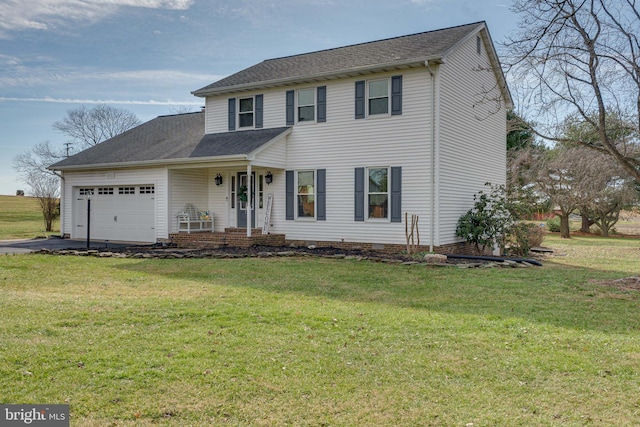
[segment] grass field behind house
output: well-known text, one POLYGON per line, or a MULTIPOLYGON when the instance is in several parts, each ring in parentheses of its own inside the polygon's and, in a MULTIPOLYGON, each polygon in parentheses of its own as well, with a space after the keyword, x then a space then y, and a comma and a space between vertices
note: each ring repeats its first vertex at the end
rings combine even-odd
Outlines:
POLYGON ((560 252, 540 269, 467 269, 393 265, 347 260, 316 259, 156 260, 21 255, 0 257, 0 399, 2 403, 69 403, 72 415, 71 426, 207 426, 212 425, 267 426, 305 425, 322 426, 424 425, 443 426, 532 426, 637 425, 640 415, 640 300, 638 290, 626 290, 595 282, 640 275, 640 240, 581 238, 565 241, 553 237, 545 243, 560 252))
POLYGON ((54 221, 54 229, 51 233, 46 233, 43 217, 37 199, 33 197, 15 196, 8 196, 0 195, 0 240, 7 239, 29 239, 54 234, 59 234, 59 220, 54 221))

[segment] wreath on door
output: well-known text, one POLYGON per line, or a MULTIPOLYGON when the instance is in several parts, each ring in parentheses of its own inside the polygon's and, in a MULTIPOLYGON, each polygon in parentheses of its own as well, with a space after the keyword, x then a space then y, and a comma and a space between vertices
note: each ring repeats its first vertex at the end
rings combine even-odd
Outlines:
POLYGON ((239 186, 238 193, 238 200, 242 202, 247 202, 248 200, 247 190, 247 186, 239 186))

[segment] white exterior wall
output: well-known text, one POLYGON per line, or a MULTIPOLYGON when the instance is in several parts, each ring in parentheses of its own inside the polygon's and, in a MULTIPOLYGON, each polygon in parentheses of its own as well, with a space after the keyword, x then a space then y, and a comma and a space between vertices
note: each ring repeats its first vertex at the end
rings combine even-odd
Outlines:
MULTIPOLYGON (((378 243, 405 243, 405 222, 397 223, 373 221, 354 222, 354 171, 356 167, 402 167, 402 211, 421 216, 420 233, 423 245, 429 238, 427 223, 428 219, 429 158, 431 78, 425 67, 321 83, 327 86, 327 121, 323 123, 297 123, 285 144, 277 144, 261 153, 256 164, 268 166, 269 161, 282 165, 282 156, 286 156, 286 168, 291 170, 326 169, 326 203, 327 220, 320 221, 304 219, 285 221, 285 181, 284 170, 274 170, 274 183, 265 188, 265 193, 273 192, 275 196, 271 218, 271 233, 285 233, 288 239, 315 241, 347 241, 378 243), (355 81, 387 77, 403 74, 403 115, 374 116, 355 120, 355 81)), ((264 97, 264 128, 286 126, 285 91, 316 86, 306 84, 243 94, 242 97, 262 93, 264 97)), ((227 132, 228 96, 221 96, 216 99, 207 99, 207 132, 227 132)), ((260 226, 263 216, 261 212, 257 218, 260 226)))
POLYGON ((209 176, 208 169, 200 168, 196 169, 175 169, 169 171, 169 179, 171 183, 169 201, 169 232, 174 233, 178 231, 177 222, 177 217, 178 213, 184 211, 186 204, 190 203, 198 210, 209 210, 208 184, 209 176))
POLYGON ((476 36, 468 40, 450 55, 440 67, 440 136, 436 150, 438 154, 437 173, 437 230, 436 245, 442 245, 460 241, 454 234, 459 217, 472 207, 474 194, 485 188, 484 183, 501 184, 506 183, 506 111, 503 102, 499 105, 492 101, 500 99, 500 93, 497 89, 495 76, 490 69, 486 46, 482 45, 481 55, 476 52, 476 36))
POLYGON ((115 170, 102 170, 82 172, 65 172, 63 184, 64 188, 63 192, 64 196, 63 205, 62 232, 75 238, 72 225, 74 187, 123 186, 151 184, 155 185, 156 222, 155 227, 157 239, 168 238, 167 220, 168 204, 168 176, 166 168, 148 168, 149 169, 115 170))

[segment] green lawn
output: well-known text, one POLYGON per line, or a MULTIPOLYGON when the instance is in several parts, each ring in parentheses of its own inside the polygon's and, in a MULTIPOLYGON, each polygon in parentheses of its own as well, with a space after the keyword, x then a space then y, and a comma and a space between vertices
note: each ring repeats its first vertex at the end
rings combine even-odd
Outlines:
POLYGON ((0 195, 0 240, 11 239, 27 239, 41 237, 52 234, 59 234, 59 222, 55 220, 53 232, 45 233, 45 227, 43 217, 37 199, 32 197, 28 197, 6 196, 0 195))
POLYGON ((553 237, 544 243, 562 253, 538 269, 465 269, 391 265, 349 260, 311 259, 147 260, 26 255, 0 256, 0 403, 70 403, 73 426, 207 426, 212 425, 261 426, 417 426, 532 426, 637 425, 640 418, 640 293, 600 283, 609 279, 640 275, 640 240, 579 238, 567 242, 553 237))

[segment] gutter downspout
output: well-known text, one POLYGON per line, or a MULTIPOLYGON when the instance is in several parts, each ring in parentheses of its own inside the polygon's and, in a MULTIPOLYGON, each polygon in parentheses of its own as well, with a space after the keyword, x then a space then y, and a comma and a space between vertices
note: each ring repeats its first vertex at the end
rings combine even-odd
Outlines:
POLYGON ((253 190, 252 185, 252 166, 250 162, 247 165, 247 203, 246 207, 247 211, 247 237, 252 237, 252 223, 253 219, 252 214, 252 196, 253 190))
POLYGON ((430 156, 430 217, 429 221, 430 225, 430 238, 429 251, 433 252, 434 248, 435 234, 436 184, 435 185, 436 173, 435 169, 436 163, 436 140, 438 133, 436 129, 438 125, 436 120, 439 114, 436 107, 436 83, 438 68, 435 63, 432 65, 429 61, 425 61, 425 65, 431 77, 431 133, 430 156))

